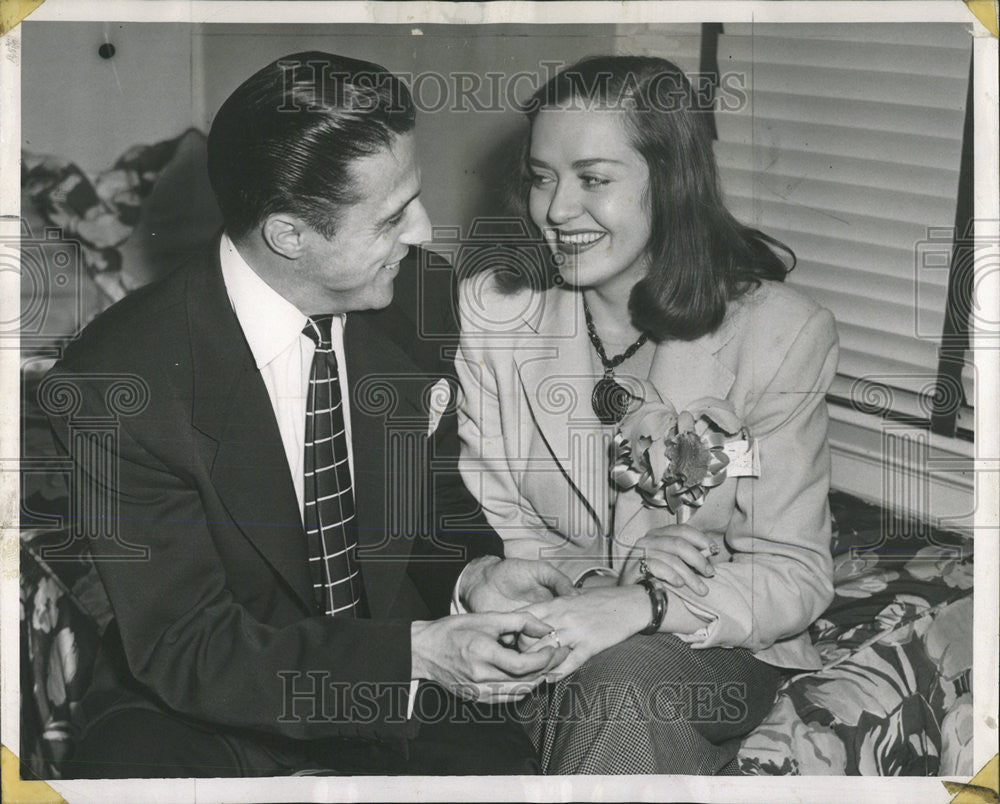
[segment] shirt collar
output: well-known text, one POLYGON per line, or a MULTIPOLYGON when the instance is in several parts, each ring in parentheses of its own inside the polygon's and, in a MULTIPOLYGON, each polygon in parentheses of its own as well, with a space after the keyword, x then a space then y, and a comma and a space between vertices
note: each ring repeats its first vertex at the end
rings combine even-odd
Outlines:
POLYGON ((220 244, 220 259, 223 277, 230 301, 246 338, 258 368, 263 368, 289 347, 300 335, 307 322, 307 317, 263 280, 240 255, 228 234, 223 233, 220 244))

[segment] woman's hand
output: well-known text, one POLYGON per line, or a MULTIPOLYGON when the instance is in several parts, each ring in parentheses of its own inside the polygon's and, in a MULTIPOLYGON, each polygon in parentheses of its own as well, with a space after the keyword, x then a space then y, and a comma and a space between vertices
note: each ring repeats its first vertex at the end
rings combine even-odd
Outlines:
POLYGON ((713 540, 700 531, 687 525, 674 524, 650 530, 645 537, 638 540, 629 553, 619 578, 619 585, 633 585, 643 575, 640 562, 644 559, 652 575, 674 588, 686 586, 699 595, 705 596, 709 590, 699 576, 712 577, 716 574, 710 558, 719 552, 719 547, 713 540))
POLYGON ((574 597, 559 597, 529 606, 522 610, 546 622, 554 629, 552 633, 537 640, 519 639, 521 650, 529 653, 551 647, 569 647, 571 652, 564 661, 546 674, 547 680, 556 680, 574 671, 592 656, 634 635, 647 626, 651 617, 651 608, 647 592, 642 586, 594 588, 574 597))

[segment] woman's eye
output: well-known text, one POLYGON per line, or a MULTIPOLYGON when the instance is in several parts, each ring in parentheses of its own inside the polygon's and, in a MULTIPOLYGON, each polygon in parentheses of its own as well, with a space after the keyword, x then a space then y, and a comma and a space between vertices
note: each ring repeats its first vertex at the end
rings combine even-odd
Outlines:
POLYGON ((581 177, 583 184, 587 187, 595 187, 604 186, 610 183, 610 180, 601 177, 585 175, 581 177))
POLYGON ((540 187, 545 185, 551 182, 552 180, 550 177, 539 174, 533 174, 531 178, 532 185, 535 187, 540 187))

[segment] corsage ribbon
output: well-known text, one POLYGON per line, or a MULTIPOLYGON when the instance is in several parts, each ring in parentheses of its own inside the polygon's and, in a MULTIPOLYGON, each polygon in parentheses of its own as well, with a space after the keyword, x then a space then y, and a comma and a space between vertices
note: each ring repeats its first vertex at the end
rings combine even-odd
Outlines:
POLYGON ((613 440, 613 459, 610 473, 612 482, 621 490, 636 488, 646 506, 667 508, 681 520, 703 504, 708 491, 726 481, 730 458, 726 450, 728 444, 741 440, 750 445, 752 441, 729 402, 713 398, 705 398, 691 404, 691 408, 678 414, 669 402, 646 402, 624 420, 613 440))

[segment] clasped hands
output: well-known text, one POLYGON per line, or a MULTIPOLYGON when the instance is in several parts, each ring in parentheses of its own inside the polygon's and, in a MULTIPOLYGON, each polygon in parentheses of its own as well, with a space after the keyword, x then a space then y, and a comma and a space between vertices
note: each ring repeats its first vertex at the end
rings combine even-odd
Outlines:
POLYGON ((544 560, 480 558, 470 563, 463 578, 459 599, 470 613, 412 624, 413 677, 433 679, 462 698, 498 703, 519 700, 544 681, 557 680, 575 671, 592 656, 639 632, 649 623, 650 609, 648 594, 636 581, 648 572, 671 588, 686 586, 701 596, 709 591, 702 578, 715 576, 711 558, 719 551, 709 537, 688 525, 672 525, 652 530, 634 545, 617 579, 601 579, 582 590, 575 589, 569 577, 544 560))
MULTIPOLYGON (((537 641, 531 634, 521 634, 517 646, 525 653, 543 649, 554 642, 572 648, 571 652, 561 664, 547 673, 548 680, 556 680, 573 672, 592 656, 625 640, 646 628, 651 619, 651 603, 646 589, 635 582, 648 574, 668 589, 686 586, 699 596, 707 595, 710 590, 702 579, 715 577, 712 557, 720 551, 709 536, 688 525, 671 525, 651 530, 632 547, 617 578, 596 576, 576 598, 556 597, 530 605, 525 610, 551 626, 556 632, 537 641)), ((660 631, 672 631, 669 602, 668 616, 660 626, 660 631)), ((691 617, 684 609, 684 619, 691 617)), ((681 626, 687 631, 688 622, 681 626)))

